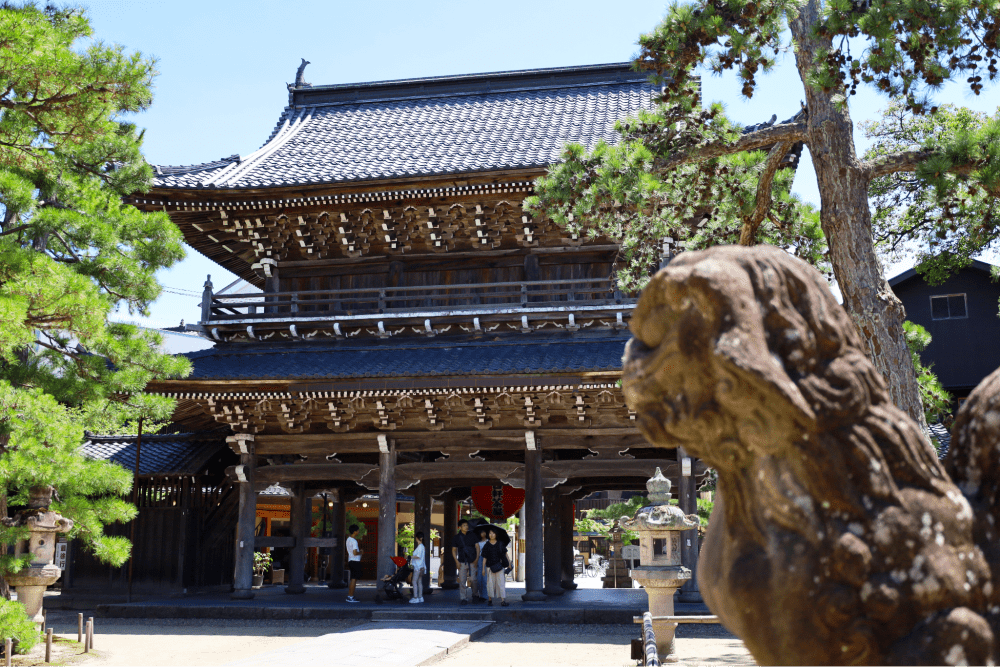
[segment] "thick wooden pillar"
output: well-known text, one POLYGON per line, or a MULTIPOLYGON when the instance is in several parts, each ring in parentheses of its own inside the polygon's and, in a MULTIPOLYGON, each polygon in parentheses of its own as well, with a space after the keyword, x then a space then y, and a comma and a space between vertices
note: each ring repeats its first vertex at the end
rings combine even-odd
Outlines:
POLYGON ((537 447, 532 433, 529 448, 525 450, 525 532, 526 549, 525 558, 525 593, 521 599, 530 602, 539 602, 547 599, 543 591, 543 529, 541 463, 541 452, 537 447))
MULTIPOLYGON (((681 588, 678 595, 678 600, 685 602, 702 602, 696 579, 699 551, 698 530, 690 530, 681 532, 681 564, 692 571, 692 576, 681 588)), ((677 454, 680 467, 678 490, 679 506, 685 514, 697 514, 697 498, 696 481, 693 475, 693 459, 690 459, 682 447, 678 447, 677 454), (689 466, 684 465, 684 459, 689 459, 689 466)))
POLYGON ((525 582, 525 556, 523 548, 525 537, 525 508, 523 503, 518 515, 519 520, 516 533, 518 545, 515 553, 515 557, 517 561, 517 566, 515 572, 515 580, 521 582, 525 582))
POLYGON ((424 595, 431 594, 430 584, 431 580, 430 569, 431 543, 431 524, 432 500, 426 484, 418 484, 414 496, 414 533, 421 530, 424 534, 425 561, 424 586, 424 595))
POLYGON ((396 498, 395 468, 396 458, 395 443, 383 434, 378 434, 380 456, 379 454, 379 510, 376 565, 377 579, 380 583, 383 576, 393 574, 396 568, 390 559, 397 554, 395 540, 397 529, 396 498))
POLYGON ((543 591, 546 595, 555 596, 563 594, 564 590, 561 585, 562 571, 561 534, 562 530, 561 501, 561 494, 555 489, 547 489, 543 492, 544 502, 543 512, 544 532, 544 586, 543 591))
POLYGON ((343 490, 338 489, 333 497, 333 506, 331 510, 332 525, 330 534, 338 541, 332 549, 330 564, 330 571, 328 575, 328 588, 339 589, 345 588, 348 584, 344 581, 346 532, 346 503, 343 490))
POLYGON ((311 499, 302 482, 292 484, 292 496, 290 504, 290 521, 291 535, 295 541, 289 556, 288 577, 285 592, 289 594, 300 594, 305 592, 304 581, 304 571, 306 552, 305 542, 311 525, 311 499))
POLYGON ((452 554, 451 548, 452 542, 457 531, 458 513, 457 501, 450 492, 442 495, 442 501, 444 505, 441 544, 442 542, 442 562, 443 566, 442 579, 439 584, 442 589, 458 589, 457 574, 457 565, 452 554))
POLYGON ((560 496, 561 534, 560 548, 561 554, 561 585, 563 589, 570 590, 576 589, 574 563, 574 527, 575 521, 574 498, 566 496, 560 496))
POLYGON ((256 494, 253 487, 253 480, 255 464, 253 436, 248 434, 238 434, 227 438, 227 442, 240 453, 240 462, 235 469, 239 496, 239 504, 236 539, 233 592, 230 596, 235 599, 250 599, 254 597, 252 586, 254 558, 254 540, 256 517, 256 494))

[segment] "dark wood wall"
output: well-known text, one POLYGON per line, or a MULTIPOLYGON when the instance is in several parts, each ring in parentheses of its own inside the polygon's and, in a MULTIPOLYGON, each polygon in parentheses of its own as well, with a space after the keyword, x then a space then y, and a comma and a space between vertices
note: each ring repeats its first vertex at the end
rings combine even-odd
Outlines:
POLYGON ((924 362, 930 364, 945 388, 952 392, 956 398, 962 398, 1000 365, 1000 319, 998 315, 998 300, 1000 296, 1000 284, 993 282, 987 272, 976 268, 968 268, 960 271, 941 285, 930 286, 918 275, 896 284, 893 289, 906 308, 906 318, 926 328, 932 337, 931 343, 921 356, 924 362), (965 294, 968 316, 961 319, 932 319, 931 296, 965 294))
MULTIPOLYGON (((140 477, 138 484, 138 513, 133 550, 133 592, 174 594, 189 590, 228 586, 232 583, 237 499, 233 487, 227 483, 213 484, 201 477, 157 477, 140 477)), ((67 591, 120 595, 126 593, 128 582, 128 564, 115 568, 101 562, 76 541, 70 548, 70 572, 64 585, 67 591)), ((106 527, 106 534, 130 538, 131 524, 119 524, 106 527)))

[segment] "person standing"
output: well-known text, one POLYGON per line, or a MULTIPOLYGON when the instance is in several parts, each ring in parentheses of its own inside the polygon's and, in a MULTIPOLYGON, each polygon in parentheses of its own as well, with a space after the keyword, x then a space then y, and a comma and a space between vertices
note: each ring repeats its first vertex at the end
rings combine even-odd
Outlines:
POLYGON ((482 528, 477 528, 476 531, 479 536, 478 547, 479 557, 476 563, 476 578, 477 584, 476 588, 477 602, 485 602, 487 597, 487 579, 483 565, 482 550, 487 542, 487 531, 482 528))
POLYGON ((349 536, 346 541, 346 546, 348 557, 348 564, 350 580, 346 601, 350 603, 360 602, 354 597, 357 580, 361 577, 361 550, 357 538, 359 527, 357 524, 353 524, 348 528, 349 536))
POLYGON ((505 582, 506 576, 505 567, 507 566, 506 547, 498 541, 496 532, 492 527, 489 531, 489 539, 482 549, 481 560, 483 573, 487 578, 487 593, 489 597, 488 606, 493 606, 493 598, 498 598, 502 601, 499 606, 508 607, 505 597, 505 582))
POLYGON ((423 531, 417 531, 414 536, 415 547, 411 555, 411 559, 410 563, 413 570, 413 596, 409 603, 423 603, 423 576, 426 569, 425 557, 424 536, 423 531))
POLYGON ((478 556, 478 546, 475 536, 469 532, 469 522, 463 518, 459 523, 459 532, 453 539, 451 547, 453 557, 458 565, 459 571, 458 575, 459 581, 460 604, 465 605, 469 603, 471 595, 467 582, 473 572, 478 556))

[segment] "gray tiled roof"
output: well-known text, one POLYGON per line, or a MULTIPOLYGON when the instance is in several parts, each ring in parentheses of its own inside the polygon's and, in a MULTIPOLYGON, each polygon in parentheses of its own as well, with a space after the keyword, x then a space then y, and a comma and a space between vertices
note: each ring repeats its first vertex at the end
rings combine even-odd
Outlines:
MULTIPOLYGON (((224 434, 218 431, 210 432, 157 435, 143 435, 140 455, 139 474, 191 474, 200 472, 210 458, 226 446, 224 434)), ((136 436, 124 435, 98 435, 88 434, 82 449, 83 454, 89 458, 114 462, 129 470, 134 472, 137 443, 136 436)))
POLYGON ((591 148, 600 140, 615 142, 614 122, 651 106, 652 87, 644 74, 631 72, 627 64, 608 65, 327 87, 293 90, 294 105, 285 109, 269 141, 258 151, 237 161, 231 158, 189 167, 158 167, 155 188, 254 188, 301 184, 391 179, 403 177, 538 167, 555 163, 565 142, 577 142, 591 148))
POLYGON ((427 342, 397 345, 344 343, 331 345, 316 343, 260 345, 218 345, 212 349, 185 354, 193 363, 193 371, 189 379, 258 379, 329 378, 334 379, 480 375, 506 375, 614 370, 620 370, 624 348, 629 336, 624 333, 616 336, 598 339, 555 338, 526 341, 513 338, 507 340, 452 343, 427 342))

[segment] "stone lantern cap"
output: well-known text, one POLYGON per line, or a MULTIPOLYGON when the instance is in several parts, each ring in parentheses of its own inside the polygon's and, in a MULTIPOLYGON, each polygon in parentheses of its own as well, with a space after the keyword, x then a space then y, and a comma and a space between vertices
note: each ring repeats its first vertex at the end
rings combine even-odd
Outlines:
POLYGON ((663 475, 659 466, 646 484, 649 499, 653 504, 639 509, 630 521, 623 517, 622 526, 634 531, 682 531, 697 528, 701 525, 697 515, 686 515, 679 507, 669 504, 671 484, 670 480, 663 475))
POLYGON ((686 515, 679 507, 671 505, 656 505, 640 508, 633 519, 629 521, 627 527, 634 531, 682 531, 694 529, 700 527, 700 521, 698 515, 686 515))

